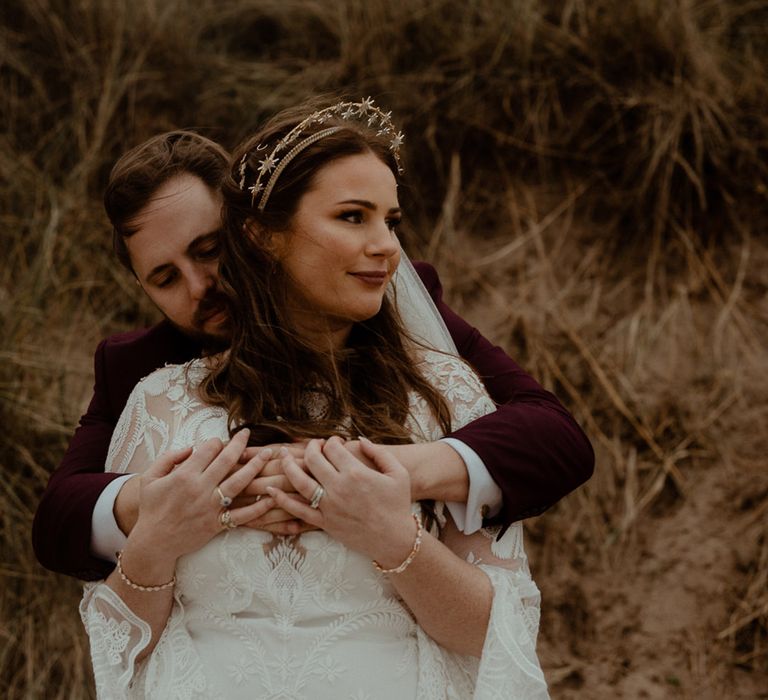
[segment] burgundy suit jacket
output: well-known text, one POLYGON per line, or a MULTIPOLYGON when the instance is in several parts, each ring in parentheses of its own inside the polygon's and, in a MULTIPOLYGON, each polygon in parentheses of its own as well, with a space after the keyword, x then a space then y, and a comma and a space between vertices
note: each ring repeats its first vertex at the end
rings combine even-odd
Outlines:
MULTIPOLYGON (((594 455, 589 441, 567 410, 502 351, 491 343, 444 304, 439 276, 429 264, 415 263, 416 269, 434 299, 461 354, 478 372, 493 400, 499 405, 497 410, 452 433, 476 452, 503 492, 503 510, 493 521, 506 524, 539 514, 592 476, 594 455)), ((200 347, 165 321, 149 329, 116 335, 101 342, 95 354, 95 382, 93 398, 75 433, 59 467, 52 474, 38 506, 33 525, 33 546, 39 562, 46 568, 88 581, 107 577, 114 565, 93 556, 90 551, 91 519, 96 500, 109 482, 121 475, 103 472, 112 432, 132 390, 139 380, 167 363, 181 363, 200 355, 200 347)))

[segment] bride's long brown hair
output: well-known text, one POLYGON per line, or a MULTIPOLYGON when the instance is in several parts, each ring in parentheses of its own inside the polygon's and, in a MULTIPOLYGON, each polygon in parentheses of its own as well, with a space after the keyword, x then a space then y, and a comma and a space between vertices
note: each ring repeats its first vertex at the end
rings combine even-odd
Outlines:
POLYGON ((445 432, 450 432, 450 413, 445 399, 424 379, 408 349, 413 347, 393 303, 386 296, 379 312, 372 318, 354 324, 344 349, 320 351, 294 331, 287 310, 287 277, 273 251, 274 236, 288 236, 301 199, 323 167, 340 158, 372 152, 398 176, 398 168, 387 140, 362 124, 334 118, 308 128, 304 135, 336 125, 342 129, 323 137, 296 156, 279 177, 263 212, 253 205, 247 187, 253 183, 260 162, 281 138, 313 110, 304 109, 282 112, 235 150, 229 175, 223 183, 224 225, 220 270, 222 287, 229 300, 232 329, 232 345, 199 388, 204 401, 228 408, 230 431, 249 426, 253 445, 338 434, 352 438, 360 436, 391 444, 412 442, 405 425, 409 411, 409 392, 414 390, 422 396, 445 432), (245 162, 245 189, 240 188, 242 158, 245 162))

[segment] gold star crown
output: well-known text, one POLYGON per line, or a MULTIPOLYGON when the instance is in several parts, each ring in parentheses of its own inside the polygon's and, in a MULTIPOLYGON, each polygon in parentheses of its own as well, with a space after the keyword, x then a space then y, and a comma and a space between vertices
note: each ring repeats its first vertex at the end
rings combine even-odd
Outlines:
MULTIPOLYGON (((258 198, 258 210, 263 211, 270 195, 280 175, 293 158, 310 145, 327 136, 341 130, 342 126, 335 126, 320 130, 302 139, 302 135, 310 126, 324 124, 331 118, 366 121, 368 127, 376 128, 377 136, 391 136, 389 147, 393 154, 400 174, 402 170, 400 156, 400 147, 404 141, 404 136, 400 131, 396 131, 391 118, 391 112, 384 112, 376 106, 372 98, 368 97, 359 102, 341 102, 313 113, 280 139, 270 153, 259 161, 259 166, 255 169, 256 179, 254 184, 246 188, 246 181, 247 162, 250 154, 246 152, 241 158, 239 166, 239 186, 242 191, 246 189, 251 193, 252 207, 258 198)), ((266 150, 267 145, 258 144, 256 151, 266 150)))

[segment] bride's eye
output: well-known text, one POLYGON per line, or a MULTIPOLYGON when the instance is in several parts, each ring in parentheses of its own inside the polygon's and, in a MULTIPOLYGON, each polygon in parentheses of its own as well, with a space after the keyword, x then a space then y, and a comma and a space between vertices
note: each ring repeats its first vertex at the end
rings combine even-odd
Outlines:
POLYGON ((398 216, 396 217, 387 218, 386 222, 388 227, 391 232, 395 233, 402 222, 402 216, 398 216))
POLYGON ((360 210, 349 210, 341 213, 338 218, 347 222, 357 224, 362 223, 363 219, 363 212, 360 210))

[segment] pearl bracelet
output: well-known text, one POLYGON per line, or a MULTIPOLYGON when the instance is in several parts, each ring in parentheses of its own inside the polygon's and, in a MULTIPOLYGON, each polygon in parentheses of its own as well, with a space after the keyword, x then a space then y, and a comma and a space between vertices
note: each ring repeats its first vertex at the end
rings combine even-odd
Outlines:
POLYGON ((122 551, 117 553, 117 570, 124 583, 133 589, 145 592, 154 592, 164 590, 173 587, 176 582, 175 574, 171 580, 163 584, 152 586, 146 586, 138 584, 131 580, 123 571, 121 561, 122 551))
POLYGON ((411 563, 420 549, 422 540, 423 528, 422 522, 416 514, 412 514, 417 526, 416 536, 412 550, 403 562, 397 567, 389 569, 384 569, 377 561, 373 560, 372 563, 375 569, 381 573, 388 574, 398 574, 403 572, 411 563))

